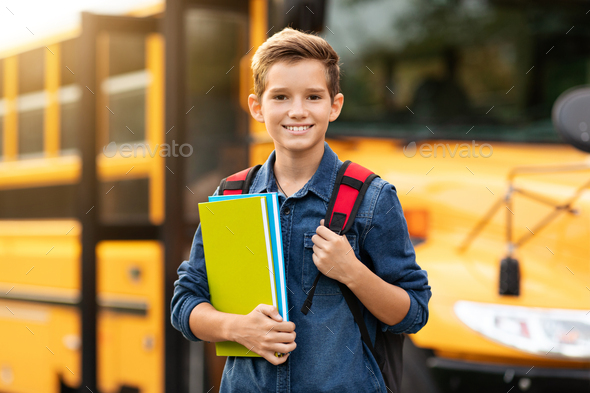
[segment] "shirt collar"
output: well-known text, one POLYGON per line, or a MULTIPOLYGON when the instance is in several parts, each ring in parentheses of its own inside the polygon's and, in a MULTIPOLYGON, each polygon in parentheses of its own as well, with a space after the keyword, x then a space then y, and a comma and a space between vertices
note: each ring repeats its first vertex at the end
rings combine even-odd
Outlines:
MULTIPOLYGON (((329 202, 332 190, 336 177, 339 165, 341 162, 338 157, 324 140, 324 153, 319 166, 312 178, 305 184, 303 188, 290 197, 303 197, 309 191, 314 193, 326 202, 329 202)), ((276 191, 274 172, 274 164, 276 156, 276 152, 274 149, 260 169, 252 185, 250 193, 264 193, 276 191)))

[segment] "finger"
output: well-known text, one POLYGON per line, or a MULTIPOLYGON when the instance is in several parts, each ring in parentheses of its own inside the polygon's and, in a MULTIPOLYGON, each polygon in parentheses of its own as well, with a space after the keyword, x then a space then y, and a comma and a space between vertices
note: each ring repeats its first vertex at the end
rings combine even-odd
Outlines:
POLYGON ((316 234, 327 240, 338 238, 338 235, 331 230, 324 226, 318 226, 316 230, 316 234))
POLYGON ((314 254, 313 255, 319 258, 323 256, 326 252, 325 250, 321 248, 316 245, 315 244, 312 248, 314 254))
POLYGON ((296 349, 297 344, 294 342, 293 342, 286 344, 280 343, 274 344, 271 348, 272 351, 274 356, 274 352, 282 353, 286 354, 296 349))
POLYGON ((328 266, 326 261, 321 259, 317 254, 313 254, 312 257, 312 259, 315 265, 320 272, 325 275, 327 272, 327 266, 328 266))
POLYGON ((320 221, 320 226, 324 226, 324 224, 325 220, 323 219, 321 220, 320 221))
POLYGON ((279 322, 283 320, 282 316, 278 313, 278 309, 275 306, 263 304, 260 304, 257 308, 262 314, 267 316, 279 322))
POLYGON ((282 343, 286 344, 294 342, 296 336, 294 332, 290 333, 280 332, 274 332, 276 333, 272 334, 270 338, 275 342, 278 343, 282 343))
POLYGON ((312 255, 312 260, 318 269, 319 270, 318 264, 320 260, 320 259, 316 253, 315 253, 313 254, 312 255))
POLYGON ((292 322, 288 322, 284 321, 286 322, 281 322, 275 325, 274 331, 279 332, 284 332, 289 333, 294 332, 295 328, 295 324, 292 322))
POLYGON ((316 234, 317 235, 313 235, 311 239, 314 244, 320 248, 324 248, 328 243, 328 241, 322 237, 316 234))
POLYGON ((278 313, 278 310, 277 312, 272 314, 271 317, 274 320, 278 322, 284 321, 283 320, 282 316, 278 313))

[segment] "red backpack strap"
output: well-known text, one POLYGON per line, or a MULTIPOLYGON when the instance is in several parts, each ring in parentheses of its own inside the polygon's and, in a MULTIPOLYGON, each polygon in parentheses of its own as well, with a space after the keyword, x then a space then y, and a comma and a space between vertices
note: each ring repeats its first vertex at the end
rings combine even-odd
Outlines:
POLYGON ((347 160, 341 167, 338 173, 324 222, 324 225, 336 233, 343 234, 349 231, 357 214, 364 196, 373 179, 379 176, 362 166, 347 160))
POLYGON ((227 195, 244 194, 248 194, 252 182, 262 165, 257 165, 252 167, 245 169, 237 173, 227 177, 222 180, 220 184, 219 189, 218 195, 227 195))
MULTIPOLYGON (((367 190, 373 179, 379 176, 367 169, 357 164, 347 160, 343 164, 338 172, 334 186, 333 191, 324 221, 324 225, 334 232, 340 235, 349 231, 353 223, 362 201, 367 190)), ((306 316, 310 309, 315 291, 322 273, 318 272, 313 284, 300 311, 306 316)), ((354 295, 346 285, 338 282, 340 288, 358 324, 359 311, 350 306, 352 302, 356 301, 354 295)), ((359 324, 363 339, 373 353, 373 348, 371 342, 366 340, 368 335, 365 324, 359 324)))

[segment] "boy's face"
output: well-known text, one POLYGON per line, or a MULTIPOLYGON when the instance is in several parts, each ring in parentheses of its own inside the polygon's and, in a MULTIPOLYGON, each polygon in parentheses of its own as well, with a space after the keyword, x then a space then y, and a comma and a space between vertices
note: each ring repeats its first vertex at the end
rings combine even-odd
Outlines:
POLYGON ((337 94, 332 102, 330 97, 325 74, 325 66, 318 60, 302 60, 292 64, 284 62, 279 62, 272 65, 267 75, 266 88, 262 97, 262 102, 253 94, 249 96, 249 105, 252 116, 258 121, 264 123, 277 148, 281 147, 288 150, 301 152, 311 150, 319 144, 323 145, 329 122, 334 121, 340 113, 343 102, 343 94, 337 94))

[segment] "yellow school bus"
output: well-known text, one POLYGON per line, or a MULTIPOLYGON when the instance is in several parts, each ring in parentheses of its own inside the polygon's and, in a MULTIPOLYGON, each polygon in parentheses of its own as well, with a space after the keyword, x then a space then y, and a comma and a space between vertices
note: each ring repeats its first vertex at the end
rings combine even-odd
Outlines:
POLYGON ((107 392, 137 391, 164 392, 164 247, 158 231, 164 221, 164 158, 157 155, 115 156, 94 147, 112 142, 140 142, 144 145, 164 143, 163 123, 164 42, 156 16, 137 22, 135 17, 106 17, 84 14, 81 26, 14 48, 4 48, 0 62, 0 286, 2 309, 0 316, 0 392, 49 392, 68 391, 76 387, 107 392))
MULTIPOLYGON (((111 15, 83 12, 77 27, 35 37, 27 43, 0 48, 0 392, 65 392, 77 389, 105 392, 217 392, 225 359, 216 357, 209 343, 189 343, 171 327, 169 306, 178 265, 189 256, 191 241, 199 221, 197 205, 211 195, 222 178, 266 159, 274 147, 263 126, 250 118, 245 103, 252 86, 249 64, 254 51, 267 37, 288 25, 320 34, 341 54, 344 111, 328 129, 328 141, 342 160, 357 161, 397 187, 419 263, 428 273, 433 290, 428 325, 405 341, 404 392, 473 391, 586 391, 590 385, 590 303, 588 155, 563 142, 551 122, 551 110, 560 93, 590 82, 587 11, 581 2, 481 1, 462 2, 227 0, 171 0, 164 2, 138 2, 122 14, 111 15)), ((581 136, 590 120, 577 124, 581 136)))

